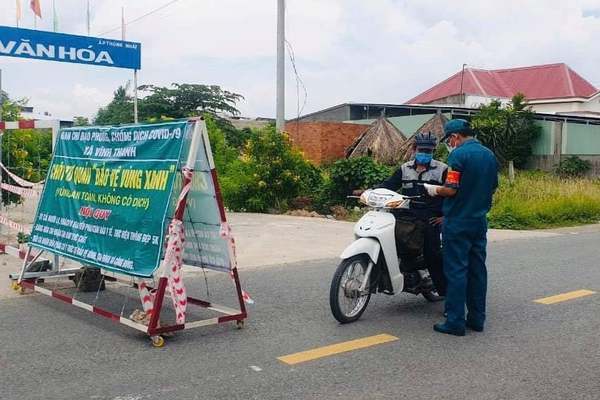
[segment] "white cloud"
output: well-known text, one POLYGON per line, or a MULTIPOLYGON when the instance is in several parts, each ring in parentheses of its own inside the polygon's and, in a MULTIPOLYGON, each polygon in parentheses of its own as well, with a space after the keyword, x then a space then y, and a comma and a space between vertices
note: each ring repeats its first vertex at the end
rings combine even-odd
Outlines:
MULTIPOLYGON (((495 68, 557 62, 566 62, 594 84, 600 85, 600 55, 597 51, 597 39, 600 35, 600 0, 594 0, 465 0, 452 4, 436 0, 287 0, 287 37, 295 49, 297 65, 308 90, 307 112, 348 101, 403 102, 460 69, 463 62, 473 66, 495 68)), ((127 27, 127 39, 143 42, 143 56, 140 83, 168 84, 172 82, 216 83, 246 96, 239 109, 246 115, 274 116, 276 4, 274 0, 181 0, 171 6, 127 27)), ((15 97, 29 97, 33 106, 56 115, 91 115, 109 100, 115 88, 131 79, 131 72, 123 70, 0 58, 0 66, 4 71, 4 88, 15 97)), ((93 0, 92 30, 95 34, 119 26, 122 4, 125 8, 127 21, 165 4, 166 0, 93 0)), ((57 0, 61 31, 85 34, 85 2, 77 0, 57 0)), ((295 81, 288 61, 287 92, 287 113, 290 118, 296 113, 295 81)), ((14 1, 2 1, 0 5, 0 25, 14 25, 14 1)), ((38 23, 38 28, 49 30, 51 26, 51 0, 42 0, 44 19, 38 23)), ((24 27, 32 27, 31 13, 23 0, 24 27)), ((121 37, 118 29, 111 37, 121 37)))

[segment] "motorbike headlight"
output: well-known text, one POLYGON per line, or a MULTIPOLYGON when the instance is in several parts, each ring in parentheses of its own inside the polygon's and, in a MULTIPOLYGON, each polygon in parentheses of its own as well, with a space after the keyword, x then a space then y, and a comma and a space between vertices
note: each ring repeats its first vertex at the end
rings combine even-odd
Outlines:
POLYGON ((390 194, 383 194, 371 193, 369 196, 368 201, 368 205, 374 207, 383 207, 386 201, 392 198, 394 196, 390 194))
POLYGON ((399 199, 395 200, 391 200, 387 202, 386 202, 385 206, 389 208, 408 208, 408 203, 410 202, 406 199, 399 199))

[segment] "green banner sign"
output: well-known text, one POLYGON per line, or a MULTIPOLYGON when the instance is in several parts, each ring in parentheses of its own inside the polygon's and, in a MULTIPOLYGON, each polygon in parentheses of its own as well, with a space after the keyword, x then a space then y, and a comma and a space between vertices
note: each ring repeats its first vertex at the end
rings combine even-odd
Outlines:
POLYGON ((128 275, 148 277, 159 267, 170 201, 185 137, 188 133, 188 122, 169 123, 118 127, 96 127, 63 129, 59 135, 32 231, 31 244, 78 261, 128 275))

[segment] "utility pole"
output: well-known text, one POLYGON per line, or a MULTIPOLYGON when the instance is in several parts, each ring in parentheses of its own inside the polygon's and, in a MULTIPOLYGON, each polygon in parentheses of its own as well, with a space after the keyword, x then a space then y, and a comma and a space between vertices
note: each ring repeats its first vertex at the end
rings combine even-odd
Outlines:
POLYGON ((284 129, 285 121, 285 0, 277 0, 277 66, 276 95, 276 129, 280 132, 284 129))

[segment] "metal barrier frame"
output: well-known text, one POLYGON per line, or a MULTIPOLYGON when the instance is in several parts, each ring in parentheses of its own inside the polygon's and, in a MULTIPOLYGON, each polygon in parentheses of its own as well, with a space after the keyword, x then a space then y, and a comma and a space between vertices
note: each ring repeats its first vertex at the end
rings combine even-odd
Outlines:
MULTIPOLYGON (((235 321, 239 329, 243 326, 244 321, 247 317, 246 305, 238 274, 233 238, 227 238, 230 263, 230 275, 235 285, 239 309, 235 309, 225 306, 211 303, 207 301, 187 296, 187 303, 223 314, 218 317, 164 326, 159 326, 160 316, 165 295, 168 279, 164 274, 159 278, 154 298, 153 311, 148 326, 91 304, 80 301, 59 291, 46 288, 37 284, 38 279, 56 278, 74 274, 79 269, 68 269, 60 270, 58 263, 58 255, 54 254, 55 260, 51 271, 37 272, 27 272, 27 270, 46 250, 40 250, 35 256, 30 246, 26 254, 19 253, 19 257, 23 259, 23 265, 19 274, 12 274, 11 279, 15 280, 14 288, 22 292, 26 289, 51 297, 119 323, 149 335, 155 347, 163 347, 164 339, 160 334, 235 321)), ((221 226, 227 225, 227 221, 220 188, 218 181, 205 122, 202 117, 189 120, 195 122, 192 137, 192 142, 185 167, 193 174, 183 178, 182 189, 192 180, 196 158, 197 142, 203 137, 208 158, 209 165, 219 209, 221 226)), ((173 218, 181 220, 187 205, 187 191, 176 208, 173 218)), ((106 280, 119 280, 108 276, 104 275, 106 280)), ((0 250, 8 253, 6 246, 3 250, 0 244, 0 250)))

